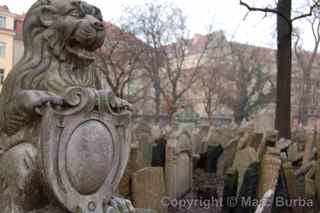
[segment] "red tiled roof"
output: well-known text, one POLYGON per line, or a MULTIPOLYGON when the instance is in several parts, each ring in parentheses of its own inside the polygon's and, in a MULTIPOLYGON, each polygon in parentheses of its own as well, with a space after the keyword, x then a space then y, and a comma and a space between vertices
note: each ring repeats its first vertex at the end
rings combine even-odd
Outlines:
POLYGON ((0 5, 0 11, 3 12, 10 12, 8 7, 5 5, 0 5))

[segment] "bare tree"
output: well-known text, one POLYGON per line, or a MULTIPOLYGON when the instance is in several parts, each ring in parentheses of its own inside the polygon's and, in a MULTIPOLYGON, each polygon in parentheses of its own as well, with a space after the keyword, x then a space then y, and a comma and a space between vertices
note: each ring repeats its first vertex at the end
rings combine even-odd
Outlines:
POLYGON ((228 71, 224 74, 225 90, 221 98, 221 103, 232 109, 236 123, 240 124, 242 120, 248 118, 259 109, 274 101, 273 100, 275 89, 275 85, 274 85, 271 73, 273 64, 273 51, 269 49, 261 48, 235 43, 230 43, 230 48, 231 52, 228 60, 229 64, 228 71))
POLYGON ((291 77, 292 55, 292 36, 293 22, 306 17, 311 16, 314 9, 319 6, 319 1, 315 1, 309 8, 309 12, 300 14, 292 18, 292 0, 278 0, 276 7, 272 8, 266 7, 253 7, 241 0, 240 0, 240 4, 246 7, 250 11, 258 11, 266 13, 272 13, 277 15, 277 71, 277 89, 276 112, 275 128, 279 131, 279 137, 290 138, 291 136, 291 77))
POLYGON ((105 24, 107 34, 104 45, 97 53, 97 69, 103 73, 112 91, 119 97, 128 98, 131 103, 136 103, 145 97, 141 94, 145 88, 143 84, 139 84, 144 78, 142 70, 141 61, 140 57, 141 57, 143 46, 143 42, 130 33, 126 32, 126 29, 122 29, 110 23, 105 24))
POLYGON ((130 29, 130 31, 143 40, 145 44, 142 54, 141 63, 147 75, 151 81, 154 93, 155 107, 155 115, 159 118, 161 106, 165 106, 166 110, 170 117, 178 110, 184 95, 198 79, 200 69, 205 53, 209 46, 212 35, 208 35, 205 42, 196 56, 191 59, 189 56, 190 48, 192 48, 192 40, 187 26, 186 17, 179 8, 168 4, 147 3, 141 6, 126 9, 126 15, 122 20, 125 25, 130 29))
POLYGON ((313 38, 313 48, 311 51, 307 51, 302 48, 302 39, 298 32, 293 33, 295 38, 294 46, 294 50, 297 66, 299 68, 297 73, 293 72, 293 76, 298 80, 296 84, 298 88, 296 92, 299 94, 298 101, 298 119, 301 124, 306 125, 308 120, 309 116, 314 113, 315 106, 313 104, 313 93, 311 92, 315 92, 318 90, 316 88, 312 88, 318 86, 312 80, 312 75, 314 75, 314 67, 320 43, 320 18, 319 9, 315 9, 311 17, 306 18, 306 23, 310 24, 310 28, 312 32, 313 38))

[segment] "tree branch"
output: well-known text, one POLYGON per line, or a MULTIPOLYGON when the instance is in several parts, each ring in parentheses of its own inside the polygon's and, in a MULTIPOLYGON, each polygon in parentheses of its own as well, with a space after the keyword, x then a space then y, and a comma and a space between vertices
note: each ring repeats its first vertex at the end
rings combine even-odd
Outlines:
POLYGON ((310 13, 303 14, 298 16, 291 19, 291 22, 293 22, 300 19, 310 16, 312 16, 313 12, 314 9, 320 6, 319 3, 320 5, 320 0, 319 0, 316 2, 310 7, 309 12, 310 13))
POLYGON ((253 7, 246 3, 241 0, 240 1, 240 5, 244 6, 250 11, 258 11, 268 13, 272 13, 276 14, 284 19, 288 24, 288 25, 292 27, 292 20, 289 19, 281 13, 275 8, 269 8, 267 7, 263 8, 253 7))

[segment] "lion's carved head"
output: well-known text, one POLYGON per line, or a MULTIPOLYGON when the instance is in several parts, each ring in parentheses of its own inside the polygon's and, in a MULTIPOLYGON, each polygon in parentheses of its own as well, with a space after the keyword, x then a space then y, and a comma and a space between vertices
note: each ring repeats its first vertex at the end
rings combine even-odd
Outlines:
MULTIPOLYGON (((76 0, 43 0, 37 2, 29 11, 25 21, 24 30, 24 40, 29 41, 35 33, 39 30, 43 32, 44 39, 48 41, 48 47, 53 54, 63 60, 70 54, 75 55, 82 59, 88 60, 93 59, 92 52, 101 46, 103 43, 105 35, 105 31, 101 14, 99 9, 82 1, 76 0)), ((26 48, 30 48, 28 43, 26 41, 26 48)))
MULTIPOLYGON (((23 31, 24 47, 24 54, 21 60, 15 66, 8 76, 4 83, 1 95, 2 100, 2 104, 6 104, 18 91, 26 89, 46 89, 45 81, 57 81, 52 83, 53 86, 60 87, 61 81, 68 78, 68 73, 62 72, 54 75, 62 75, 54 80, 48 78, 48 73, 53 72, 63 65, 62 70, 66 71, 76 63, 78 67, 89 66, 94 60, 93 54, 95 50, 103 45, 105 34, 105 30, 102 16, 100 10, 96 7, 79 0, 38 0, 30 9, 27 14, 24 23, 23 31)), ((69 77, 72 81, 77 78, 86 83, 94 78, 88 74, 87 77, 80 76, 80 77, 75 76, 69 77)), ((90 73, 90 68, 85 68, 85 73, 90 73)))

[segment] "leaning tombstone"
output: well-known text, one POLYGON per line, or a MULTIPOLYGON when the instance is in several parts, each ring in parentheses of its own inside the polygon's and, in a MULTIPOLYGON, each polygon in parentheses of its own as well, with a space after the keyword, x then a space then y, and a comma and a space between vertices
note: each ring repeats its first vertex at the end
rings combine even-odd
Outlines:
POLYGON ((113 196, 123 175, 129 157, 130 143, 130 115, 131 105, 126 101, 116 97, 110 90, 106 81, 95 68, 94 61, 94 52, 104 44, 105 28, 100 10, 96 7, 79 0, 37 0, 25 16, 23 33, 24 47, 24 56, 11 71, 3 84, 0 105, 0 131, 1 141, 0 172, 1 176, 0 203, 2 213, 14 213, 37 212, 45 213, 60 212, 82 212, 99 213, 111 211, 116 212, 121 208, 125 211, 134 211, 130 201, 113 196))
POLYGON ((220 156, 218 160, 217 167, 217 173, 219 176, 223 176, 228 169, 232 167, 235 157, 237 149, 239 138, 236 138, 232 140, 224 147, 223 153, 220 156))
POLYGON ((239 195, 240 190, 244 180, 245 174, 247 170, 253 163, 257 163, 258 161, 258 156, 256 151, 252 147, 248 147, 245 149, 241 150, 236 153, 236 156, 232 167, 233 169, 238 171, 239 175, 238 185, 238 189, 237 190, 239 195))
MULTIPOLYGON (((246 171, 243 180, 241 187, 240 185, 240 190, 238 196, 239 200, 245 201, 243 200, 252 200, 252 201, 256 200, 257 191, 259 178, 260 163, 259 162, 255 162, 250 165, 246 171)), ((238 213, 245 212, 253 212, 256 206, 252 205, 238 205, 235 212, 240 212, 238 213)))
POLYGON ((278 152, 271 147, 268 147, 266 153, 263 157, 261 163, 261 171, 258 190, 258 199, 261 199, 266 192, 270 190, 276 191, 276 189, 280 173, 281 164, 280 151, 278 151, 278 152))

